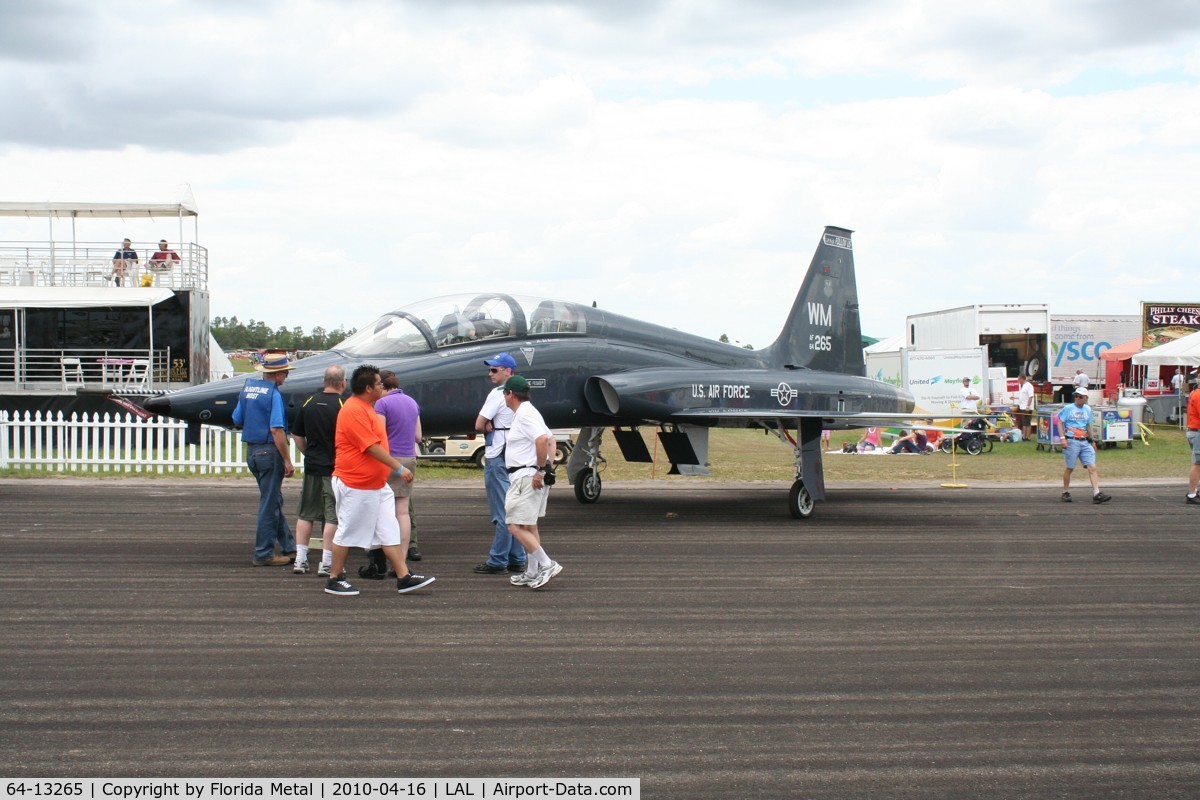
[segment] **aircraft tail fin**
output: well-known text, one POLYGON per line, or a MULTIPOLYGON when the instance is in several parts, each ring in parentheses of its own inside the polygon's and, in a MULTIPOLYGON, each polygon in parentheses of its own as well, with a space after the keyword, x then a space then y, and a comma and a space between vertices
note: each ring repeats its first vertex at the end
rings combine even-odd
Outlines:
POLYGON ((828 225, 823 234, 784 328, 771 346, 769 359, 775 368, 807 368, 863 376, 865 372, 857 292, 850 230, 828 225))

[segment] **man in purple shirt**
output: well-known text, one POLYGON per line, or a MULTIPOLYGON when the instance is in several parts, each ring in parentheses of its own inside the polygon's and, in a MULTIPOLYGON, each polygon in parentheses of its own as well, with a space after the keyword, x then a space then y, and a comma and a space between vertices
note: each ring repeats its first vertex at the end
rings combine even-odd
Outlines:
MULTIPOLYGON (((406 469, 415 472, 417 465, 417 444, 422 438, 418 403, 399 388, 399 382, 394 372, 386 370, 380 373, 386 394, 375 403, 374 409, 384 420, 388 438, 390 455, 397 459, 406 469)), ((409 559, 420 560, 420 554, 413 535, 410 511, 410 499, 414 483, 402 481, 394 474, 388 481, 395 495, 395 510, 401 533, 401 547, 409 559)), ((368 566, 359 571, 362 577, 382 579, 387 573, 386 560, 382 558, 382 551, 371 551, 368 566), (367 572, 380 572, 377 576, 367 572)))

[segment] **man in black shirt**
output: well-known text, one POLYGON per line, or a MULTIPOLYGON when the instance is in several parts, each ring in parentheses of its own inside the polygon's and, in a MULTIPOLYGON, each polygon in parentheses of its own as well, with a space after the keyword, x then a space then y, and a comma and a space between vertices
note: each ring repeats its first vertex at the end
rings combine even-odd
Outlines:
POLYGON ((309 571, 308 556, 310 538, 314 523, 320 522, 323 550, 318 576, 328 577, 332 558, 331 543, 337 527, 334 493, 331 482, 334 468, 336 420, 342 405, 342 395, 346 388, 345 370, 335 365, 327 368, 324 374, 323 390, 307 399, 297 414, 292 433, 297 446, 304 455, 304 478, 296 528, 297 552, 293 573, 304 574, 309 571))
POLYGON ((112 264, 113 268, 110 277, 114 280, 114 285, 119 287, 123 285, 123 280, 130 277, 130 271, 135 271, 139 260, 137 251, 133 249, 130 239, 124 239, 121 248, 114 253, 112 264))

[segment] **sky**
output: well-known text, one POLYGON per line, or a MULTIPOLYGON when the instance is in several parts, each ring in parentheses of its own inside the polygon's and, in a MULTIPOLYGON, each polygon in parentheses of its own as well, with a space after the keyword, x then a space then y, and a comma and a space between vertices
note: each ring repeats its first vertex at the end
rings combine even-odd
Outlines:
MULTIPOLYGON (((17 0, 0 5, 0 201, 175 202, 190 188, 200 211, 197 241, 208 249, 212 314, 293 327, 355 328, 410 302, 458 292, 500 291, 578 301, 701 335, 765 347, 777 336, 825 224, 853 229, 863 333, 880 338, 902 333, 905 315, 979 303, 1046 303, 1052 313, 1137 314, 1142 301, 1200 302, 1200 218, 1200 4, 1190 0, 1004 0, 738 0, 577 0, 418 0, 407 2, 220 0, 188 2, 17 0)), ((178 222, 80 221, 77 239, 100 242, 177 240, 178 222)), ((0 217, 0 240, 45 239, 46 221, 0 217)))

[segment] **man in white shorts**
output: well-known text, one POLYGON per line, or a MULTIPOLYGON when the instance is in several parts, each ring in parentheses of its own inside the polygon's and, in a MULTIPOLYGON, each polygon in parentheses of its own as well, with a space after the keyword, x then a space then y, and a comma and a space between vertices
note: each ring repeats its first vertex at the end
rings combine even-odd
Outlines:
POLYGON ((506 438, 505 461, 511 484, 505 498, 505 516, 510 531, 524 547, 527 555, 526 571, 512 575, 509 580, 513 585, 539 589, 562 571, 562 566, 550 558, 541 545, 538 520, 545 515, 549 491, 546 478, 553 474, 553 459, 555 452, 555 438, 530 400, 529 384, 524 377, 515 374, 504 383, 503 390, 506 405, 514 412, 506 438))
POLYGON ((330 577, 325 586, 325 593, 343 596, 356 596, 360 592, 344 578, 344 567, 350 546, 368 549, 381 548, 396 574, 398 592, 406 593, 430 584, 436 578, 409 574, 401 544, 401 534, 395 511, 395 495, 386 480, 394 472, 406 481, 411 481, 414 474, 389 453, 385 420, 373 411, 375 402, 384 396, 385 391, 378 368, 364 364, 355 370, 351 379, 352 396, 345 403, 338 414, 335 438, 336 451, 333 484, 336 500, 338 531, 333 540, 333 559, 330 577))

